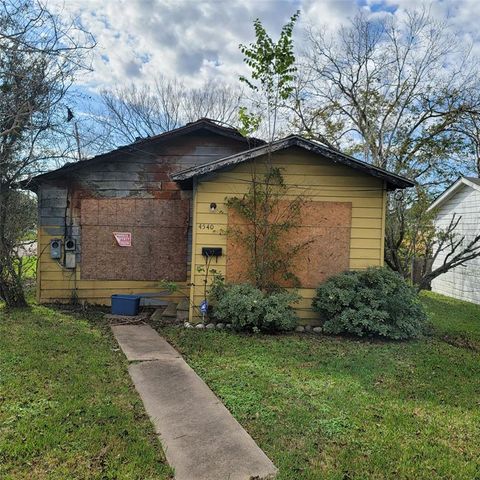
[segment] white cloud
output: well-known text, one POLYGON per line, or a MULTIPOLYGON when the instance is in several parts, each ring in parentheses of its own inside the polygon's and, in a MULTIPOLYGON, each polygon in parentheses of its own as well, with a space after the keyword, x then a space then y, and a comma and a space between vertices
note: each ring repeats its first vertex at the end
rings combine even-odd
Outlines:
MULTIPOLYGON (((65 15, 76 15, 96 39, 98 44, 94 54, 94 72, 82 80, 84 86, 95 90, 133 81, 141 83, 150 81, 158 74, 176 77, 188 84, 197 84, 208 78, 217 78, 235 82, 244 69, 238 45, 253 40, 253 20, 258 16, 272 35, 278 35, 280 28, 299 7, 303 11, 296 34, 297 44, 301 49, 303 27, 307 24, 322 25, 335 29, 347 21, 360 9, 373 12, 387 10, 395 14, 401 14, 405 8, 418 7, 418 0, 214 0, 207 1, 195 0, 68 0, 67 4, 59 0, 50 0, 48 4, 63 9, 65 15)), ((480 2, 476 0, 443 0, 429 4, 433 14, 443 17, 448 16, 453 26, 465 39, 479 45, 476 23, 480 10, 480 2)))
MULTIPOLYGON (((259 16, 271 35, 277 35, 281 27, 296 10, 302 7, 300 0, 270 1, 247 0, 243 1, 145 0, 70 0, 59 5, 58 0, 51 0, 49 5, 62 6, 65 15, 79 16, 84 26, 95 36, 98 44, 94 54, 94 71, 88 78, 89 86, 95 89, 129 81, 147 82, 159 74, 179 77, 187 83, 196 84, 209 77, 216 77, 235 80, 244 68, 238 45, 253 40, 253 20, 259 16)), ((306 11, 312 9, 315 2, 305 2, 306 11)), ((336 4, 335 0, 329 0, 323 4, 336 4)), ((349 4, 355 0, 345 0, 349 4)))

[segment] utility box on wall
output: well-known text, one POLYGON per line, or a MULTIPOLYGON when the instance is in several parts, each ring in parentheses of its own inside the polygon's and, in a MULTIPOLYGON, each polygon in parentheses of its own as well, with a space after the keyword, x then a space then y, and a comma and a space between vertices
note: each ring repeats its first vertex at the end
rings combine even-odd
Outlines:
POLYGON ((53 259, 57 259, 57 260, 61 259, 62 255, 62 241, 59 239, 52 239, 50 242, 50 257, 53 259))
POLYGON ((220 247, 202 247, 202 256, 207 257, 214 257, 218 258, 218 257, 222 256, 222 248, 220 247))
POLYGON ((74 251, 66 251, 65 254, 65 268, 70 269, 75 269, 76 267, 76 255, 74 251))
POLYGON ((76 247, 76 242, 74 238, 67 237, 65 240, 65 247, 64 245, 65 251, 75 251, 76 247))

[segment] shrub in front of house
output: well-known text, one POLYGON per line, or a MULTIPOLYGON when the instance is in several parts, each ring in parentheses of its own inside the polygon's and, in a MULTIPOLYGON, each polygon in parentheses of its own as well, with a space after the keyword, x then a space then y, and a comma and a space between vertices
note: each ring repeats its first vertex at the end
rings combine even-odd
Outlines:
POLYGON ((233 285, 225 284, 221 286, 217 285, 214 290, 214 301, 213 316, 218 322, 231 323, 235 330, 241 331, 264 332, 287 331, 291 330, 297 325, 297 317, 291 305, 298 302, 299 298, 297 294, 284 291, 265 293, 249 284, 239 284, 233 285))
POLYGON ((320 313, 324 322, 323 327, 324 333, 335 334, 350 334, 358 336, 375 336, 398 340, 414 338, 422 334, 425 330, 427 317, 419 300, 416 290, 408 285, 400 275, 384 267, 372 267, 366 270, 346 272, 332 277, 318 287, 312 303, 314 310, 320 313))

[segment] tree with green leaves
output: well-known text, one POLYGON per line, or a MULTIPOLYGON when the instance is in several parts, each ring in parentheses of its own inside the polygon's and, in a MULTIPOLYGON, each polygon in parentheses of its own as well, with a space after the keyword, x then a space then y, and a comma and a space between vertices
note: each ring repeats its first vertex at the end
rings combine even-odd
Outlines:
MULTIPOLYGON (((246 228, 230 228, 227 234, 233 236, 247 249, 249 261, 247 268, 249 280, 257 287, 264 291, 271 292, 287 282, 297 286, 297 280, 291 269, 295 256, 301 249, 302 245, 285 245, 286 234, 297 226, 301 205, 303 201, 301 197, 296 197, 292 200, 288 198, 289 187, 285 183, 280 169, 272 164, 270 151, 263 160, 251 162, 251 178, 248 191, 243 197, 235 197, 228 199, 227 206, 237 212, 246 222, 246 228)), ((239 113, 244 134, 250 134, 258 128, 262 121, 267 125, 268 141, 272 142, 276 135, 279 109, 283 108, 292 93, 296 70, 292 36, 294 27, 300 12, 296 12, 282 29, 277 43, 270 37, 259 19, 255 20, 254 25, 256 41, 247 45, 240 45, 246 65, 251 69, 250 76, 240 78, 256 96, 256 106, 263 114, 248 112, 246 108, 241 108, 239 113)))
POLYGON ((256 101, 259 110, 266 114, 247 114, 246 109, 240 111, 246 134, 253 127, 258 127, 258 121, 262 118, 266 121, 268 134, 268 141, 274 141, 276 134, 279 109, 285 106, 293 91, 293 84, 296 72, 295 59, 292 35, 295 24, 301 12, 297 11, 283 27, 277 42, 273 41, 258 17, 254 22, 254 26, 256 41, 247 45, 240 44, 240 49, 244 56, 244 62, 251 69, 250 77, 241 76, 240 81, 247 85, 251 91, 257 94, 256 101))

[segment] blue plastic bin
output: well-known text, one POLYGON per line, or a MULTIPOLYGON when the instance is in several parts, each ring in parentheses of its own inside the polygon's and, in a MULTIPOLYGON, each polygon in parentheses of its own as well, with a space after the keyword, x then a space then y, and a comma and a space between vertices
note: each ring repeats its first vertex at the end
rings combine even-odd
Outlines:
POLYGON ((117 315, 134 316, 138 314, 140 302, 140 296, 136 295, 125 295, 115 294, 111 296, 111 314, 117 315))

